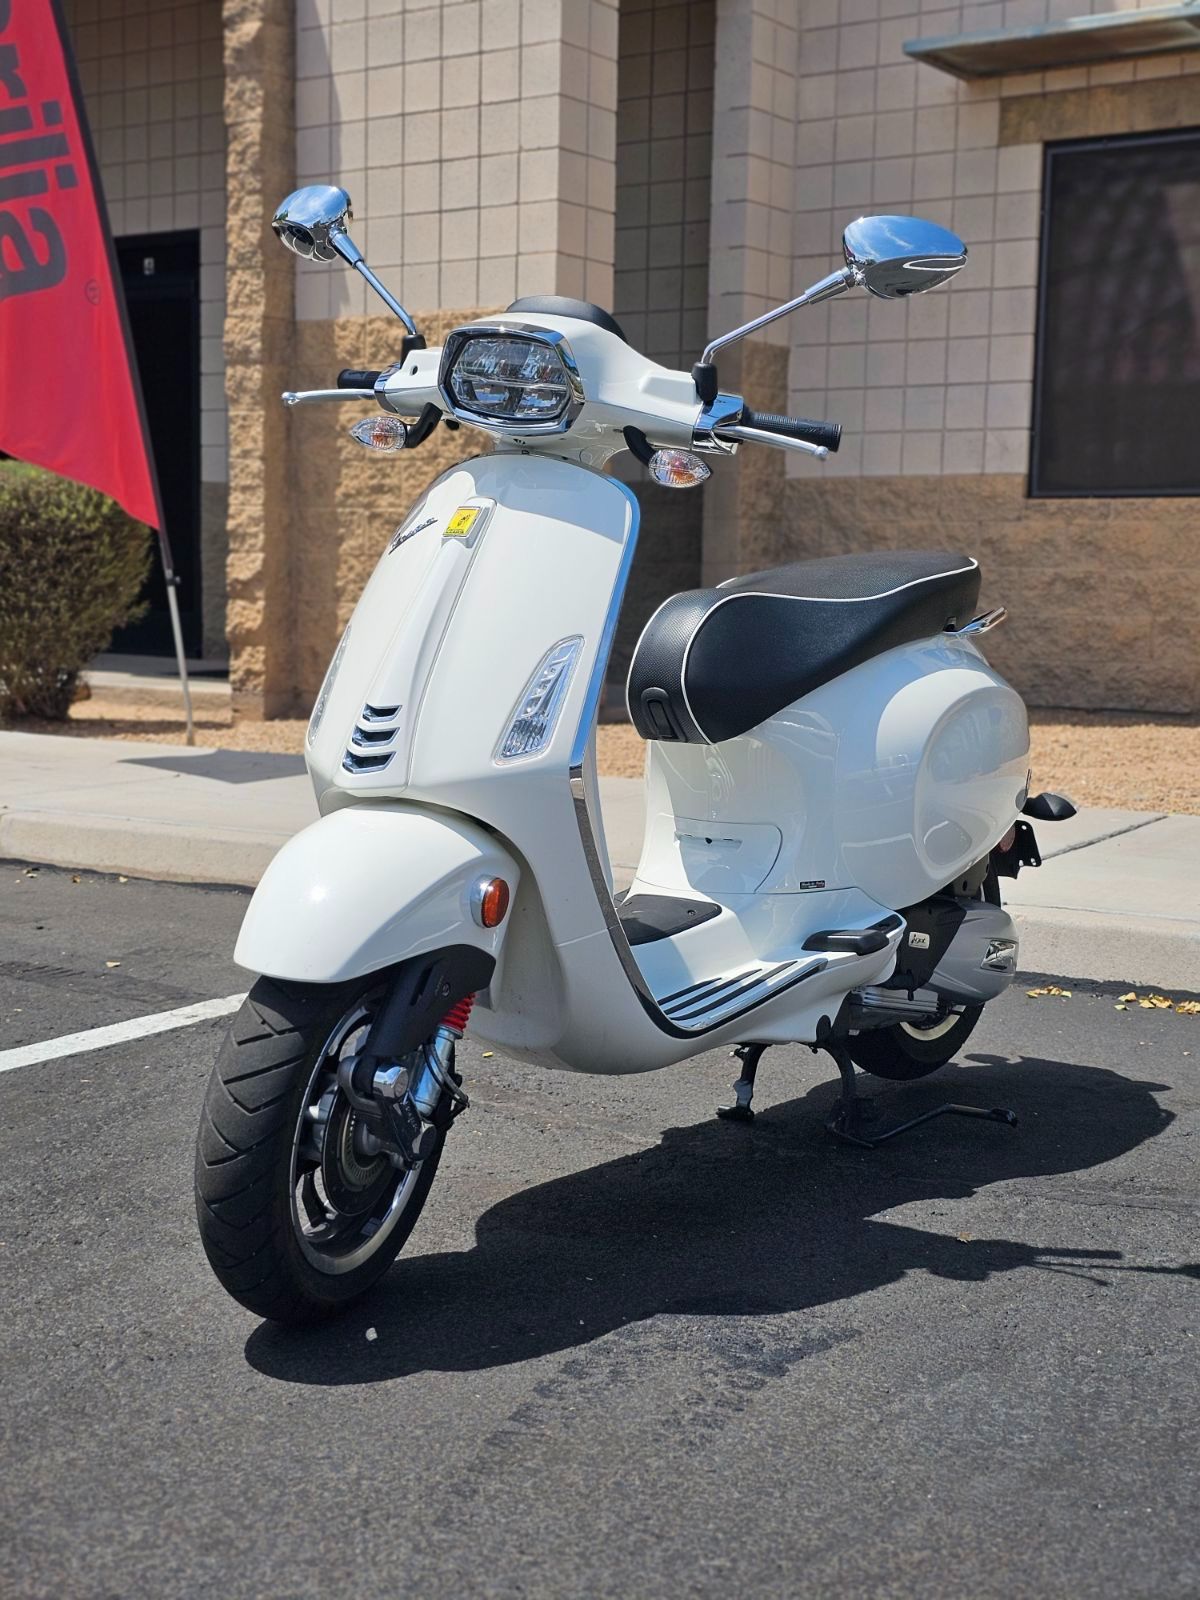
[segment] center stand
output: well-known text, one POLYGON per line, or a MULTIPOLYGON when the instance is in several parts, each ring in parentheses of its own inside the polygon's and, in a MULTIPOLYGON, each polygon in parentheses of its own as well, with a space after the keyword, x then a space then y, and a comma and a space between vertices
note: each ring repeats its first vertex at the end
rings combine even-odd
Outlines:
MULTIPOLYGON (((840 1094, 834 1110, 825 1125, 829 1132, 846 1143, 870 1149, 943 1115, 954 1115, 985 1120, 1015 1127, 1018 1122, 1017 1113, 1008 1109, 946 1103, 901 1123, 876 1132, 869 1131, 868 1125, 877 1114, 872 1102, 859 1099, 856 1086, 856 1070, 847 1047, 845 1034, 826 1021, 811 1049, 815 1052, 822 1049, 832 1057, 840 1074, 840 1094)), ((742 1063, 742 1074, 734 1085, 735 1104, 719 1108, 717 1114, 720 1119, 747 1123, 753 1120, 752 1100, 758 1064, 768 1045, 748 1042, 736 1048, 732 1054, 742 1063)))
POLYGON ((1002 1108, 990 1108, 954 1103, 946 1103, 903 1122, 877 1132, 870 1131, 865 1127, 876 1113, 871 1101, 864 1102, 857 1096, 855 1068, 847 1047, 845 1036, 830 1025, 820 1034, 813 1050, 824 1049, 834 1060, 840 1074, 840 1094, 833 1112, 825 1125, 830 1133, 847 1143, 870 1149, 943 1115, 955 1115, 985 1120, 1015 1127, 1019 1119, 1014 1111, 1002 1108))

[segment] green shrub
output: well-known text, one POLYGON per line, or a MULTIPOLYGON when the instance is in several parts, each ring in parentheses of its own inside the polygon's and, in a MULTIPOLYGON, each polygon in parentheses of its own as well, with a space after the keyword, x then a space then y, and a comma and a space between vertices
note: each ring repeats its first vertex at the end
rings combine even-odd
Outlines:
POLYGON ((0 462, 0 717, 66 718, 80 671, 95 654, 107 646, 116 628, 143 615, 146 606, 138 600, 151 561, 151 532, 99 492, 32 467, 0 462))

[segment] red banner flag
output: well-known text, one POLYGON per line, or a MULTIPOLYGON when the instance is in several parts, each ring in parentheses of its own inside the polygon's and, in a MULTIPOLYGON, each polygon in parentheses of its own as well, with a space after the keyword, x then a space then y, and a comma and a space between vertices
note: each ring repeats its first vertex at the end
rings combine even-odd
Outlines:
POLYGON ((139 520, 161 529, 162 519, 109 228, 66 33, 56 0, 0 0, 0 450, 105 492, 139 520))

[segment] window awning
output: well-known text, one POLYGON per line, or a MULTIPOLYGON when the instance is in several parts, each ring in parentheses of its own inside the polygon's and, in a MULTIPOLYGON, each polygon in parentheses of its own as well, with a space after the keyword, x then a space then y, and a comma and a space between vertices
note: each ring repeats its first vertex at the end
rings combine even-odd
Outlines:
POLYGON ((905 53, 959 78, 970 79, 1111 61, 1200 47, 1200 3, 1189 3, 1142 10, 1083 16, 1027 28, 1011 28, 920 39, 904 43, 905 53))

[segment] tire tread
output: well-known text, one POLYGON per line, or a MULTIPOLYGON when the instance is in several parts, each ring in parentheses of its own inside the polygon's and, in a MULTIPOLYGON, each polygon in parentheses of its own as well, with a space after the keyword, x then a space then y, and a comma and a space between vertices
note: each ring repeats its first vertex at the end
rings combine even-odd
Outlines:
POLYGON ((258 1316, 295 1325, 326 1317, 366 1290, 388 1267, 417 1220, 436 1171, 440 1147, 425 1165, 428 1169, 384 1249, 342 1277, 321 1274, 304 1260, 293 1238, 288 1183, 295 1116, 315 1062, 315 1053, 363 982, 325 986, 290 984, 260 977, 233 1020, 209 1080, 196 1141, 195 1182, 196 1211, 202 1245, 213 1272, 230 1295, 258 1316))

